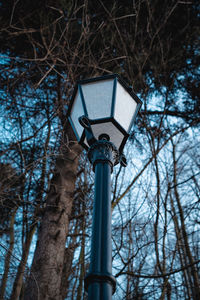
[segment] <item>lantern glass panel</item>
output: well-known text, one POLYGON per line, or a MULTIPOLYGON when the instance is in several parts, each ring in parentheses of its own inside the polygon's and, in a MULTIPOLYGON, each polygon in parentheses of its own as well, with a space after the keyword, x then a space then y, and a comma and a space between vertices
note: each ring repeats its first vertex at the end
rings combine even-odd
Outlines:
POLYGON ((99 136, 102 134, 107 134, 110 138, 110 142, 111 142, 119 149, 120 146, 123 140, 124 136, 115 125, 111 122, 105 122, 107 123, 95 124, 94 124, 91 126, 95 137, 97 138, 95 139, 99 139, 99 136))
POLYGON ((85 115, 81 99, 80 93, 78 91, 75 97, 73 105, 71 111, 71 119, 73 123, 74 128, 76 131, 76 135, 78 135, 79 141, 83 132, 83 128, 79 122, 79 117, 85 115))
POLYGON ((129 129, 133 119, 136 109, 137 105, 136 101, 132 98, 122 85, 118 82, 117 85, 116 95, 116 99, 115 108, 114 117, 119 124, 129 133, 129 129))
POLYGON ((112 102, 113 86, 114 81, 115 80, 111 79, 110 80, 106 80, 94 82, 89 83, 81 85, 82 90, 88 115, 88 118, 92 120, 103 118, 110 117, 111 113, 112 102))

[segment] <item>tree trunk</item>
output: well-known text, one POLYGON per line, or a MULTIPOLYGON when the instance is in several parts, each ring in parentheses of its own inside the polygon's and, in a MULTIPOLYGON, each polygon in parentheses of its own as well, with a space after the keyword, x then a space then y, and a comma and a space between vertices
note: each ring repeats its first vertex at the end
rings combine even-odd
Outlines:
MULTIPOLYGON (((86 231, 85 224, 85 217, 83 217, 82 226, 82 234, 81 245, 81 249, 79 259, 80 270, 79 283, 77 290, 77 296, 76 300, 81 300, 82 298, 83 293, 84 293, 83 289, 83 285, 85 274, 85 229, 86 231)), ((84 201, 83 200, 83 210, 85 216, 85 214, 86 209, 84 201)))
POLYGON ((185 252, 187 256, 189 264, 192 266, 190 267, 191 273, 191 277, 193 281, 191 288, 192 293, 193 297, 194 300, 199 300, 200 298, 200 287, 198 273, 194 263, 194 261, 189 244, 188 237, 185 224, 184 217, 184 213, 183 211, 177 186, 178 186, 177 177, 177 161, 175 155, 175 147, 173 144, 173 153, 174 173, 174 192, 177 203, 180 219, 182 237, 184 242, 185 252))
POLYGON ((80 146, 75 143, 74 142, 70 148, 70 144, 68 142, 66 153, 58 160, 56 166, 56 173, 51 182, 50 191, 47 198, 45 211, 41 222, 41 226, 39 230, 37 243, 29 279, 25 288, 25 293, 24 300, 58 300, 62 299, 61 292, 61 282, 64 259, 66 238, 68 231, 69 218, 71 211, 73 195, 75 184, 78 162, 78 156, 81 150, 80 146))
POLYGON ((23 251, 22 256, 22 258, 18 267, 17 274, 15 278, 15 279, 12 292, 10 299, 10 300, 14 300, 19 299, 23 283, 23 278, 26 265, 30 248, 33 236, 35 232, 36 228, 36 224, 33 224, 27 237, 26 240, 23 251))
POLYGON ((6 285, 7 280, 8 276, 9 268, 10 264, 10 260, 11 258, 14 245, 14 225, 15 217, 17 209, 15 209, 12 214, 11 216, 10 223, 9 231, 10 233, 10 239, 9 248, 6 255, 5 260, 4 274, 3 275, 0 290, 0 299, 4 299, 4 296, 6 285))

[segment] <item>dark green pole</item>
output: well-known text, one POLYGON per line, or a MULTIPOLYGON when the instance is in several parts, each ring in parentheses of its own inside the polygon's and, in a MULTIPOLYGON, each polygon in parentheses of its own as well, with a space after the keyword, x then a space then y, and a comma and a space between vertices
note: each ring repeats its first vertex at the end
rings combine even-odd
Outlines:
POLYGON ((89 159, 93 166, 95 173, 95 193, 93 211, 93 224, 92 231, 91 254, 91 258, 89 272, 85 278, 85 288, 88 292, 88 300, 108 300, 112 299, 112 295, 115 291, 116 281, 112 274, 112 258, 111 235, 111 174, 113 166, 118 162, 118 153, 114 145, 108 141, 104 140, 98 140, 89 148, 88 155, 89 159))

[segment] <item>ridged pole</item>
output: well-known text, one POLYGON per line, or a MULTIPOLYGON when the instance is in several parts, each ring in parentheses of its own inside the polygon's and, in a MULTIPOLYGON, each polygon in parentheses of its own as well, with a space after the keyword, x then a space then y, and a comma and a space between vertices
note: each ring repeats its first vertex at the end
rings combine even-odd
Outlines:
POLYGON ((112 300, 112 295, 115 291, 116 281, 112 274, 112 264, 111 219, 111 175, 113 167, 118 161, 118 153, 114 145, 108 141, 104 140, 99 140, 91 146, 88 152, 88 156, 91 163, 92 163, 95 174, 95 192, 93 210, 93 218, 92 233, 91 250, 90 265, 89 272, 85 278, 85 288, 88 293, 88 300, 112 300))

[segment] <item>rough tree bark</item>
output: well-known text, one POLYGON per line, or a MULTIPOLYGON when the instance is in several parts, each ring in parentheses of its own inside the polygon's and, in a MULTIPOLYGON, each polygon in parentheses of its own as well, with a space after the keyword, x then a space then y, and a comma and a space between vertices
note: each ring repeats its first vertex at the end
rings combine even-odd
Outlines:
MULTIPOLYGON (((38 239, 30 274, 25 290, 24 300, 58 300, 62 299, 61 292, 61 283, 65 249, 66 238, 68 231, 69 218, 71 211, 78 163, 78 159, 81 149, 77 143, 73 142, 69 142, 64 146, 67 148, 60 159, 58 159, 56 163, 56 172, 52 179, 49 193, 46 202, 46 207, 42 219, 38 235, 38 239)), ((71 140, 72 133, 70 127, 67 132, 69 141, 71 140)))
POLYGON ((4 272, 1 283, 0 290, 0 299, 4 299, 4 294, 6 289, 6 285, 8 277, 9 269, 12 255, 14 244, 14 227, 15 217, 17 210, 16 208, 12 213, 11 216, 9 229, 10 237, 9 246, 5 259, 5 263, 4 272))

